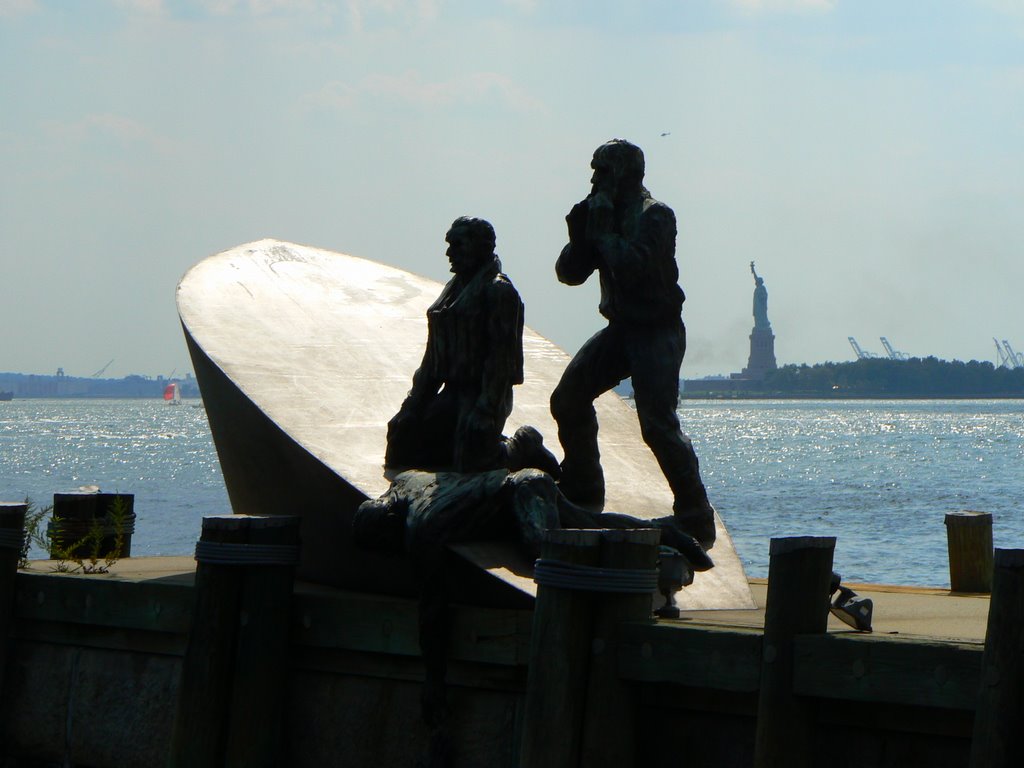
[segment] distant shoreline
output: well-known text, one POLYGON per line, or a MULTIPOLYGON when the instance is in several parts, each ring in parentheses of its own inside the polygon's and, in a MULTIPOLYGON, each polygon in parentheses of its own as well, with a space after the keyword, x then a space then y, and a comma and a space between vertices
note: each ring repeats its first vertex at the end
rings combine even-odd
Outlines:
POLYGON ((864 400, 875 401, 905 401, 938 400, 960 401, 969 400, 1024 400, 1024 393, 1010 394, 967 394, 963 395, 911 394, 867 394, 863 393, 849 394, 836 394, 808 393, 804 394, 790 393, 756 393, 752 392, 732 393, 692 393, 680 392, 680 400, 740 401, 745 400, 801 400, 846 401, 864 400))
POLYGON ((36 399, 162 399, 167 386, 174 382, 177 386, 182 399, 200 398, 197 380, 189 373, 181 377, 163 377, 151 378, 139 375, 131 375, 119 378, 79 377, 63 375, 47 375, 0 372, 0 391, 13 393, 13 400, 36 399))

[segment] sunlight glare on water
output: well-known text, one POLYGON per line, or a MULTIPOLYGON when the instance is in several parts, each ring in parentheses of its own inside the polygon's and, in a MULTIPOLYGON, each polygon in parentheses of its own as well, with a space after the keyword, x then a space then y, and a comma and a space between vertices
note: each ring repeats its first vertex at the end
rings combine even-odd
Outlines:
POLYGON ((198 401, 185 401, 173 407, 160 400, 64 400, 34 399, 5 402, 0 409, 0 499, 17 502, 29 497, 41 506, 51 503, 54 493, 71 491, 86 485, 98 485, 103 491, 135 493, 136 530, 132 540, 132 555, 190 554, 200 530, 202 516, 231 512, 205 413, 198 401))
POLYGON ((836 535, 835 568, 849 581, 949 586, 944 514, 961 508, 992 512, 995 546, 1014 547, 1024 545, 1024 513, 1021 508, 1020 471, 1024 450, 1024 422, 1019 401, 764 401, 721 402, 685 400, 679 410, 684 429, 693 439, 710 498, 724 519, 749 576, 767 576, 769 539, 774 535, 836 535))
MULTIPOLYGON (((683 427, 693 440, 710 497, 725 521, 749 576, 767 576, 769 538, 784 535, 836 535, 835 567, 847 581, 949 586, 944 514, 961 508, 992 512, 996 547, 1024 547, 1020 470, 1024 456, 1024 421, 1021 401, 684 401, 679 409, 683 427)), ((230 507, 204 410, 193 400, 174 407, 157 400, 36 400, 0 402, 0 500, 21 501, 27 496, 41 504, 50 504, 53 494, 88 485, 135 494, 136 529, 133 555, 191 554, 204 515, 229 513, 230 507)))

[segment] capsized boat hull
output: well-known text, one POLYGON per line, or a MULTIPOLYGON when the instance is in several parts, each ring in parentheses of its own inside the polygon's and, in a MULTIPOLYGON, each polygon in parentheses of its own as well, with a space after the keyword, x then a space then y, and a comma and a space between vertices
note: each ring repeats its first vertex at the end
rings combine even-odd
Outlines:
MULTIPOLYGON (((274 240, 264 240, 236 247, 200 262, 183 277, 177 292, 178 308, 234 512, 252 514, 296 514, 302 517, 302 555, 298 574, 309 581, 398 594, 415 594, 417 580, 405 558, 360 551, 352 545, 349 532, 352 516, 361 501, 380 495, 389 485, 382 469, 387 422, 402 403, 426 341, 426 309, 441 290, 441 284, 388 266, 342 254, 274 240)), ((607 481, 606 509, 648 519, 671 514, 672 494, 641 436, 635 413, 613 392, 597 400, 602 457, 607 481)), ((474 599, 511 604, 535 594, 530 564, 507 542, 483 542, 455 547, 468 564, 458 581, 474 599)), ((515 408, 506 426, 509 434, 524 423, 538 427, 552 452, 560 452, 547 401, 569 358, 552 343, 527 328, 524 334, 525 383, 515 390, 515 408)), ((754 607, 747 582, 727 532, 719 519, 714 569, 700 575, 676 600, 682 609, 754 607)))

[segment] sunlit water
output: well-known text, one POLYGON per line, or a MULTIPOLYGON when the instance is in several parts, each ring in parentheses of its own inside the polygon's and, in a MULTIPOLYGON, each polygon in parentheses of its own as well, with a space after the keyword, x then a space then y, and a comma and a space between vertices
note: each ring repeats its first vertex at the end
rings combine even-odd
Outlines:
MULTIPOLYGON (((943 514, 960 508, 993 512, 996 547, 1024 547, 1024 525, 1020 473, 1024 451, 1022 401, 684 401, 679 414, 700 456, 702 473, 712 501, 724 517, 749 576, 767 575, 769 537, 780 535, 836 535, 835 566, 847 580, 942 586, 949 585, 943 514)), ((192 550, 204 515, 231 511, 204 410, 187 401, 176 407, 148 400, 40 400, 0 402, 0 500, 51 502, 53 493, 95 484, 107 491, 134 492, 137 523, 131 551, 137 555, 189 554, 192 550)))
POLYGON ((711 499, 724 518, 749 576, 767 576, 769 537, 779 535, 836 535, 835 566, 847 580, 939 586, 949 586, 944 514, 961 508, 992 512, 996 547, 1024 547, 1021 472, 1024 447, 1022 401, 750 401, 734 403, 683 401, 679 414, 694 442, 711 499))
POLYGON ((176 407, 159 400, 69 400, 31 399, 0 402, 0 500, 19 501, 28 497, 41 505, 51 503, 54 492, 65 492, 86 485, 98 485, 103 491, 135 493, 136 530, 132 540, 132 555, 163 555, 191 553, 205 515, 231 512, 204 409, 195 401, 186 400, 176 407))

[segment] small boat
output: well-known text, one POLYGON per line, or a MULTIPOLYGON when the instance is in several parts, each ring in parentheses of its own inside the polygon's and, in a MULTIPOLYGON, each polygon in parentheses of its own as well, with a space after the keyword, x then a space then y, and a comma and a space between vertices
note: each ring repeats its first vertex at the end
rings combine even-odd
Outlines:
POLYGON ((172 382, 166 386, 163 396, 168 405, 180 405, 181 403, 180 389, 178 383, 172 382))
POLYGON ((0 401, 12 401, 14 394, 12 391, 0 391, 0 401))

